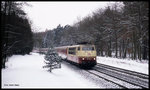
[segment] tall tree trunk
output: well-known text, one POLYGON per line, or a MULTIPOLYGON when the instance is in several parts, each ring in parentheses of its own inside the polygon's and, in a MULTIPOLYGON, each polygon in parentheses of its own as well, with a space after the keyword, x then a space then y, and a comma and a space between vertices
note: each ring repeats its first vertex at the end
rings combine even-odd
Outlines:
POLYGON ((136 33, 137 35, 136 30, 134 34, 133 33, 134 37, 133 35, 134 39, 133 38, 134 42, 133 40, 134 45, 134 53, 133 51, 134 55, 134 60, 137 59, 137 42, 136 33))
POLYGON ((118 57, 118 48, 117 37, 116 30, 115 33, 115 44, 116 42, 115 47, 116 50, 115 55, 117 59, 118 57))
POLYGON ((147 58, 148 60, 148 55, 149 49, 148 51, 146 45, 147 47, 147 40, 145 38, 143 41, 144 46, 143 46, 142 59, 146 60, 147 58))
POLYGON ((122 52, 121 43, 120 41, 119 50, 119 57, 122 58, 122 52))
POLYGON ((109 47, 108 52, 108 56, 111 57, 112 57, 111 52, 112 54, 111 47, 111 41, 112 43, 111 38, 110 36, 110 40, 108 44, 108 49, 109 47))

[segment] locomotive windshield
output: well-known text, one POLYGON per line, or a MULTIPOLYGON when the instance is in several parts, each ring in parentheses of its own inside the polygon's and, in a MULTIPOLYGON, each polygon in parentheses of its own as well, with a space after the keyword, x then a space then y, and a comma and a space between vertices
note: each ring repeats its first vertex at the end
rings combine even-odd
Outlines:
POLYGON ((94 47, 90 46, 92 47, 82 47, 82 50, 85 51, 93 51, 94 49, 94 47))

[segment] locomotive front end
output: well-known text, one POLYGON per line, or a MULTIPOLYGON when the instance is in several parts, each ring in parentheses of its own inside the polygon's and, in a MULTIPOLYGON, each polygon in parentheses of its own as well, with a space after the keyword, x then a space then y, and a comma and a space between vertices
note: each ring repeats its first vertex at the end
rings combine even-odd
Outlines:
POLYGON ((96 57, 96 50, 94 45, 83 45, 79 47, 78 46, 77 53, 78 59, 78 63, 83 66, 95 66, 97 64, 96 57))

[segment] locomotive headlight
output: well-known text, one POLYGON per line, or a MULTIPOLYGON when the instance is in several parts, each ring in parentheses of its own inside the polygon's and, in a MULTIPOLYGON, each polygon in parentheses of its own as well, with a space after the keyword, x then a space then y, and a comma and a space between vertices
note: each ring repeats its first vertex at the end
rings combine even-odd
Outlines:
POLYGON ((84 60, 84 58, 81 59, 84 60))

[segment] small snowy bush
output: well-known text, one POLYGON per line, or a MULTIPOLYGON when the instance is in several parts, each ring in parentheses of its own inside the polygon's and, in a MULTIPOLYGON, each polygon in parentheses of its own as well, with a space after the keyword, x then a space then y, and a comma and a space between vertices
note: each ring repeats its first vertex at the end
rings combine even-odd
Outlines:
POLYGON ((45 58, 45 61, 43 61, 47 64, 44 66, 42 67, 44 68, 49 68, 50 73, 52 70, 52 69, 61 68, 61 58, 53 48, 49 48, 49 49, 46 54, 44 58, 45 58))

